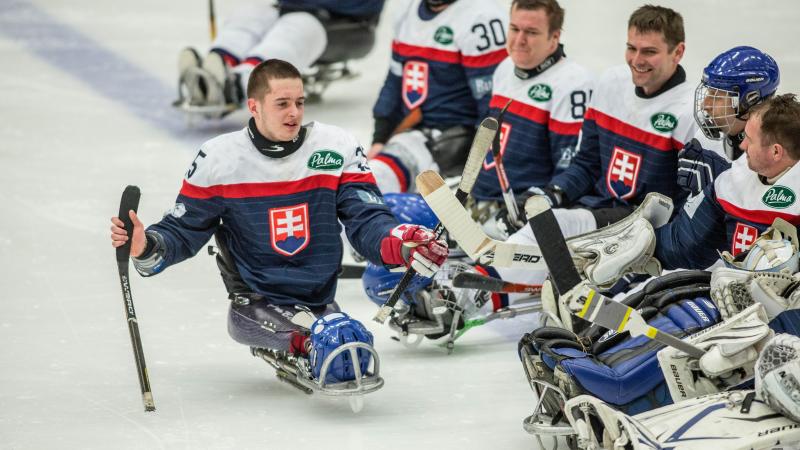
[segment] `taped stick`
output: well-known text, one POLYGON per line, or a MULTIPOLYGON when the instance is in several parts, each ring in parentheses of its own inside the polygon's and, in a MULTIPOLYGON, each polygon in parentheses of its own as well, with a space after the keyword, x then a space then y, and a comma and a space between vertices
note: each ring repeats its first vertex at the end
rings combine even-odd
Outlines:
POLYGON ((536 295, 540 294, 542 289, 542 285, 533 285, 529 284, 508 282, 500 279, 475 273, 463 272, 456 275, 453 280, 453 286, 459 288, 474 289, 491 292, 502 293, 518 293, 536 295))

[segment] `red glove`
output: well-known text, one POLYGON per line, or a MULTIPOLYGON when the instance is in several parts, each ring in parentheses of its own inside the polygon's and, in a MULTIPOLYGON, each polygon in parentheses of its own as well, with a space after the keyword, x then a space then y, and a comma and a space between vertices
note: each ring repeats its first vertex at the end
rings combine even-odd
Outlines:
POLYGON ((430 277, 435 273, 446 260, 448 255, 448 250, 445 240, 436 240, 433 231, 421 226, 412 224, 401 224, 391 230, 389 235, 381 241, 381 256, 384 264, 392 266, 402 266, 414 268, 421 276, 430 277))

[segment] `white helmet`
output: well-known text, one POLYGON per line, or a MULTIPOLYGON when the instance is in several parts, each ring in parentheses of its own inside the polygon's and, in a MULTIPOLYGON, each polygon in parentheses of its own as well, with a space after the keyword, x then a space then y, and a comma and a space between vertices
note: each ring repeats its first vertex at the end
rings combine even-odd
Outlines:
POLYGON ((800 421, 800 338, 796 336, 787 334, 776 334, 767 344, 760 354, 755 367, 756 377, 755 384, 756 392, 761 399, 774 410, 796 421, 800 421))

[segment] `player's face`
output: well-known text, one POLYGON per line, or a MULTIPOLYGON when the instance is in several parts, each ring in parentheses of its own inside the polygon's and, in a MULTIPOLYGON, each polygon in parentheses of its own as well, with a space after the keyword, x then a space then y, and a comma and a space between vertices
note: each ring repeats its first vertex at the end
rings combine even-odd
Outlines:
POLYGON ((628 30, 628 36, 626 54, 626 61, 631 71, 634 84, 644 90, 645 94, 651 94, 661 88, 664 84, 674 73, 679 62, 683 55, 685 47, 684 43, 680 43, 670 52, 662 32, 652 32, 640 33, 633 27, 628 30))
POLYGON ((302 124, 305 100, 302 80, 297 78, 269 79, 270 91, 259 101, 248 99, 248 107, 255 120, 258 130, 267 138, 274 141, 290 141, 297 137, 302 124))
POLYGON ((773 145, 765 144, 761 130, 761 118, 756 114, 746 121, 744 132, 745 136, 740 146, 746 155, 748 167, 752 170, 763 176, 768 178, 776 176, 784 169, 778 164, 776 152, 773 145))
POLYGON ((544 59, 555 51, 559 42, 560 30, 549 35, 549 27, 547 15, 544 9, 528 10, 520 9, 515 6, 511 13, 507 43, 507 50, 515 66, 524 69, 531 69, 542 63, 544 59))
POLYGON ((733 105, 734 94, 727 91, 708 87, 708 90, 704 98, 702 107, 708 116, 722 132, 729 135, 733 134, 737 134, 742 131, 743 122, 735 119, 736 111, 733 105))

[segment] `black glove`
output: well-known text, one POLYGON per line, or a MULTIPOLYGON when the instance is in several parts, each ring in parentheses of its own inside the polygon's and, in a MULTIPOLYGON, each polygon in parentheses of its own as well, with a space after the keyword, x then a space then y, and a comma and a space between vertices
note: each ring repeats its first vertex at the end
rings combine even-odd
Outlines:
POLYGON ((519 208, 519 214, 520 216, 517 221, 512 220, 508 213, 508 209, 504 206, 495 214, 495 219, 498 230, 503 233, 506 239, 523 227, 524 227, 527 222, 526 216, 523 208, 519 208))
POLYGON ((703 191, 706 186, 713 183, 715 178, 721 173, 730 168, 731 163, 722 156, 712 151, 703 149, 700 143, 697 139, 692 139, 678 154, 677 184, 683 189, 690 192, 692 195, 696 195, 703 191))

